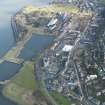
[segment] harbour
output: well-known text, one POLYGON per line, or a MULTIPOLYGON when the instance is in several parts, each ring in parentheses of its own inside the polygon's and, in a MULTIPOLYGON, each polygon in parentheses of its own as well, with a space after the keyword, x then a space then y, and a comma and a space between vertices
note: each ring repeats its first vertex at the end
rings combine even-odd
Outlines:
MULTIPOLYGON (((14 51, 16 44, 16 42, 15 37, 13 32, 14 32, 11 26, 11 18, 18 10, 26 5, 31 4, 33 4, 37 6, 39 5, 43 5, 42 6, 47 4, 49 0, 46 1, 42 0, 40 2, 37 0, 36 1, 32 0, 28 1, 24 0, 19 1, 15 0, 5 0, 3 1, 0 2, 1 7, 0 5, 0 11, 2 14, 0 17, 1 21, 0 28, 0 34, 1 32, 0 37, 0 65, 8 68, 3 71, 2 67, 0 67, 0 75, 1 73, 0 79, 1 77, 0 82, 1 80, 0 85, 0 104, 3 105, 18 105, 12 101, 11 101, 3 96, 2 91, 3 87, 5 86, 2 86, 8 83, 10 78, 16 74, 18 71, 19 73, 19 68, 22 66, 16 67, 15 68, 17 69, 11 69, 11 64, 14 65, 19 65, 12 63, 15 62, 16 64, 19 61, 21 64, 20 60, 21 61, 20 59, 14 59, 13 55, 11 59, 11 60, 9 59, 10 60, 9 62, 8 60, 9 56, 13 54, 12 52, 11 54, 12 50, 11 52, 9 51, 12 47, 13 51, 14 51), (5 56, 4 56, 8 51, 11 53, 9 54, 5 56), (8 69, 10 66, 10 70, 8 69), (5 62, 6 64, 6 65, 4 64, 5 62), (18 4, 18 8, 17 6, 18 4), (12 62, 10 61, 12 61, 14 62, 12 62)), ((37 46, 38 45, 34 46, 37 47, 37 46)), ((40 45, 40 42, 39 43, 40 45)), ((18 57, 18 54, 17 55, 18 57)))

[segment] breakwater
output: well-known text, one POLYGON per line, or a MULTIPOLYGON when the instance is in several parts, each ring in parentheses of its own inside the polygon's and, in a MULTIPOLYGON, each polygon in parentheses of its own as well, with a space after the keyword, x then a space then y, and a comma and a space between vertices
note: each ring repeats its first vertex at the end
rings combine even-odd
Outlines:
POLYGON ((16 20, 16 16, 19 12, 16 13, 16 14, 11 17, 11 25, 13 33, 13 36, 16 43, 19 39, 19 34, 20 34, 22 29, 19 25, 16 20))
POLYGON ((17 25, 15 21, 15 15, 11 17, 11 25, 13 33, 14 39, 16 41, 17 41, 19 33, 19 31, 17 29, 17 25))

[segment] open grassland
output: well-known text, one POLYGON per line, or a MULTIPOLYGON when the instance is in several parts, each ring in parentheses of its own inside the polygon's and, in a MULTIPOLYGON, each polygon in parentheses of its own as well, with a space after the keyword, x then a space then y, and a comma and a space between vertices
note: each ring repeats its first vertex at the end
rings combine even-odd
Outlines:
POLYGON ((70 101, 65 97, 59 93, 58 93, 54 91, 55 92, 50 92, 50 95, 54 98, 58 105, 71 105, 70 101))
POLYGON ((78 8, 77 8, 73 6, 60 4, 54 4, 49 6, 48 5, 48 9, 51 11, 56 12, 61 12, 74 13, 78 13, 79 12, 78 8))
POLYGON ((6 53, 4 57, 3 56, 3 60, 5 60, 13 63, 20 64, 23 62, 23 59, 17 58, 16 55, 19 49, 18 50, 18 46, 14 47, 6 53))
POLYGON ((14 101, 18 103, 18 104, 25 105, 32 105, 32 104, 34 101, 32 93, 35 91, 36 87, 36 83, 34 73, 34 66, 33 62, 27 62, 23 64, 25 65, 21 68, 20 72, 15 75, 5 87, 3 91, 4 96, 5 96, 14 101))
POLYGON ((45 16, 50 16, 53 14, 51 13, 61 12, 74 13, 78 13, 79 12, 78 8, 77 8, 73 6, 60 4, 52 4, 48 6, 47 6, 43 8, 42 6, 42 8, 38 8, 31 6, 27 6, 23 9, 23 13, 28 14, 35 12, 41 13, 45 14, 43 13, 48 14, 45 16))

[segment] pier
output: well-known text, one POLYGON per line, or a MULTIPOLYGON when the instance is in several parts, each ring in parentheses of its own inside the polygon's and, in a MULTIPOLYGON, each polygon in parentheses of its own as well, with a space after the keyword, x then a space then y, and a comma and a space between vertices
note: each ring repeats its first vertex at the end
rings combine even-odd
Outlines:
POLYGON ((19 33, 17 29, 17 25, 15 21, 15 17, 16 15, 12 17, 11 18, 11 25, 13 33, 13 38, 14 36, 15 41, 17 41, 17 36, 18 38, 19 33))

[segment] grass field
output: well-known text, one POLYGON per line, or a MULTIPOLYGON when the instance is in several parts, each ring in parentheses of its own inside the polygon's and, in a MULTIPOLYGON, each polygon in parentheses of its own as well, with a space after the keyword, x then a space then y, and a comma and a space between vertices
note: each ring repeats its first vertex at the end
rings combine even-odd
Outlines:
POLYGON ((16 57, 17 50, 18 48, 17 47, 13 47, 12 49, 7 52, 3 58, 4 60, 12 62, 17 64, 21 64, 23 61, 24 60, 16 57))
POLYGON ((3 91, 4 96, 5 96, 21 105, 32 105, 32 104, 34 100, 31 99, 27 100, 24 98, 28 96, 32 97, 32 93, 34 92, 36 88, 34 72, 34 66, 33 62, 26 62, 22 68, 19 73, 17 73, 5 87, 3 91))
POLYGON ((48 14, 45 16, 50 16, 53 14, 51 13, 61 12, 61 11, 65 13, 65 12, 70 13, 78 13, 79 12, 78 8, 68 5, 58 4, 52 4, 48 6, 47 6, 43 8, 44 7, 40 8, 37 8, 32 6, 28 6, 24 8, 23 9, 23 13, 28 14, 35 12, 42 13, 48 14))
POLYGON ((48 5, 48 9, 51 11, 56 12, 54 13, 59 12, 63 12, 66 13, 64 12, 71 13, 78 13, 79 12, 78 8, 68 5, 58 4, 53 4, 49 6, 48 5))
POLYGON ((55 100, 58 104, 59 105, 71 105, 70 101, 65 97, 59 93, 55 92, 50 92, 50 94, 55 100))

